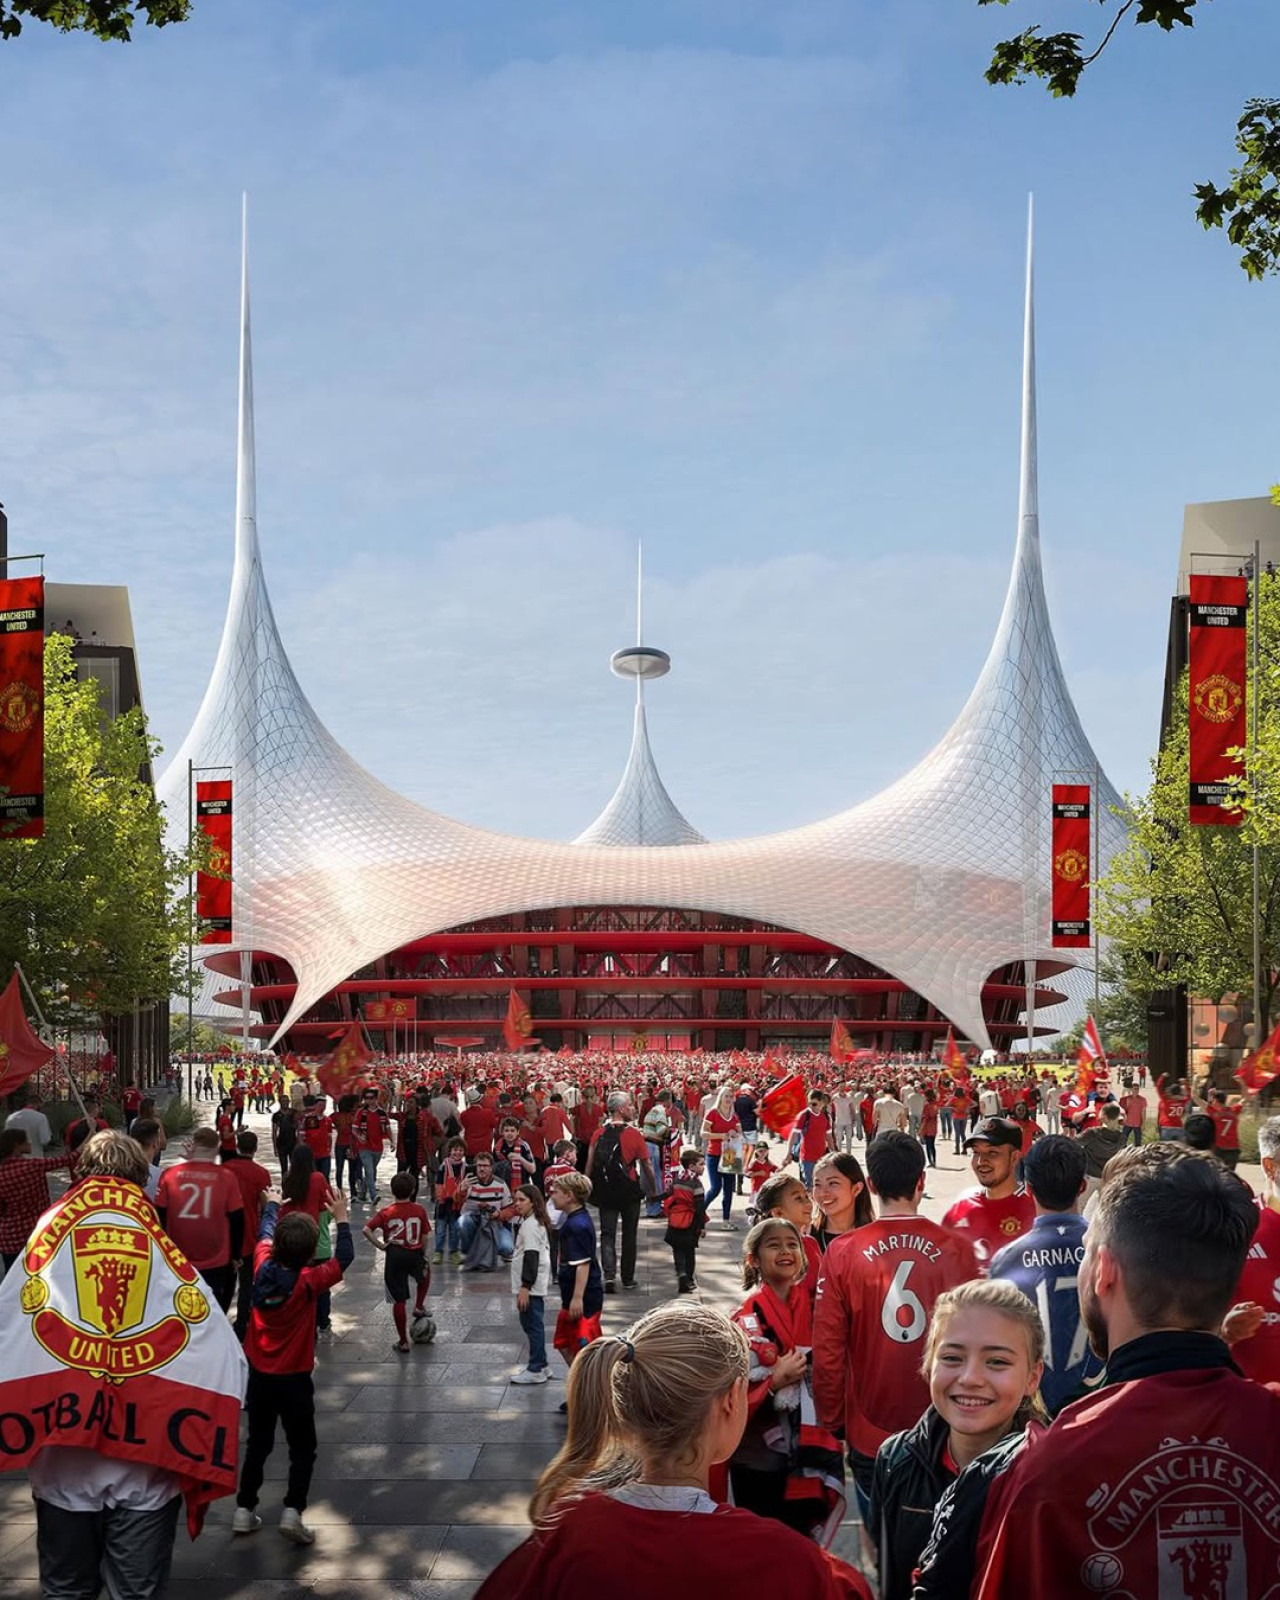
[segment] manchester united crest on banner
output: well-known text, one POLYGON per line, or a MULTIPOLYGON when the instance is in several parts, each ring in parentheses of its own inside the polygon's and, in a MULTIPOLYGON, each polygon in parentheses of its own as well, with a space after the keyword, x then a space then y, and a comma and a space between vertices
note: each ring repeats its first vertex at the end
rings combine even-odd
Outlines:
POLYGON ((35 838, 44 833, 44 689, 43 666, 44 624, 44 578, 0 579, 0 792, 0 837, 35 838))
POLYGON ((1083 948, 1091 943, 1090 908, 1090 811, 1091 793, 1089 785, 1053 785, 1052 797, 1052 945, 1056 948, 1083 948))
POLYGON ((1190 576, 1189 693, 1189 820, 1194 824, 1239 825, 1244 814, 1231 804, 1235 784, 1245 775, 1242 759, 1227 752, 1243 750, 1247 742, 1246 703, 1246 659, 1248 580, 1243 577, 1190 576))
POLYGON ((196 783, 197 826, 209 841, 208 866, 197 873, 197 917, 204 926, 200 943, 230 943, 232 936, 232 785, 229 779, 196 783))

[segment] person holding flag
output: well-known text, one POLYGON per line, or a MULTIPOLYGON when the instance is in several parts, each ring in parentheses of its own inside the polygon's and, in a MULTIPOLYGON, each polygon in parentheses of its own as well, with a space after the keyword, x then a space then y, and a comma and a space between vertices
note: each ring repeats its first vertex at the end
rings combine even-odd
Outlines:
POLYGON ((1105 1091, 1109 1078, 1109 1064, 1099 1035, 1094 1017, 1090 1014, 1086 1019, 1081 1043, 1077 1056, 1077 1092, 1086 1097, 1097 1091, 1105 1091))
POLYGON ((0 1291, 0 1407, 6 1422, 3 1470, 27 1469, 35 1504, 41 1589, 48 1596, 97 1595, 104 1584, 112 1600, 159 1600, 166 1592, 180 1507, 185 1500, 189 1532, 196 1537, 208 1504, 235 1489, 239 1417, 248 1369, 229 1320, 216 1311, 197 1273, 165 1235, 145 1194, 148 1160, 134 1140, 115 1130, 93 1133, 80 1148, 76 1183, 41 1217, 0 1291))

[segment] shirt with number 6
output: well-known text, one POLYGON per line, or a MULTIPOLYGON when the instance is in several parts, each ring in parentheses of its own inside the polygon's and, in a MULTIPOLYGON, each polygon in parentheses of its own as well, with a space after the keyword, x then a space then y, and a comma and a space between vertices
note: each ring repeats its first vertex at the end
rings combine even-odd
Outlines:
POLYGON ((165 1213, 165 1227, 170 1237, 197 1270, 217 1268, 228 1264, 231 1256, 230 1215, 243 1209, 242 1191, 234 1173, 225 1165, 214 1162, 192 1160, 168 1168, 162 1173, 156 1196, 156 1208, 165 1213))
POLYGON ((920 1371, 925 1336, 934 1304, 943 1292, 978 1276, 976 1257, 970 1242, 922 1216, 884 1217, 835 1239, 827 1249, 818 1285, 813 1338, 813 1394, 820 1424, 842 1430, 850 1448, 871 1457, 890 1435, 914 1426, 929 1403, 928 1385, 920 1371))

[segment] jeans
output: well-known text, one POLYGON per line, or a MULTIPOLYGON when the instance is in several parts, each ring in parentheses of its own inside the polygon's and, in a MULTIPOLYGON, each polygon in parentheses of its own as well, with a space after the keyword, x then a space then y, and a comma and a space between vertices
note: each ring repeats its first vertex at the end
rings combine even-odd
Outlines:
POLYGON ((460 1230, 458 1217, 451 1205, 447 1211, 438 1208, 435 1223, 435 1250, 443 1254, 446 1248, 452 1253, 458 1253, 460 1249, 460 1230))
POLYGON ((42 1594, 46 1600, 96 1600, 104 1584, 111 1600, 161 1600, 167 1591, 181 1496, 176 1496, 159 1510, 143 1511, 115 1508, 98 1511, 70 1512, 37 1498, 36 1502, 38 1563, 42 1594))
POLYGON ((931 1136, 922 1138, 922 1142, 925 1152, 928 1166, 935 1169, 937 1165, 936 1154, 936 1138, 931 1136))
MULTIPOLYGON (((737 1186, 737 1174, 733 1172, 721 1172, 719 1155, 711 1155, 706 1158, 707 1175, 711 1179, 707 1192, 706 1201, 708 1212, 717 1196, 721 1196, 723 1220, 729 1221, 733 1199, 737 1186)), ((812 1168, 810 1163, 810 1177, 812 1168)))
POLYGON ((672 1244, 673 1262, 677 1280, 687 1281, 696 1279, 696 1237, 692 1229, 687 1231, 690 1237, 684 1241, 672 1244))
POLYGON ((343 1188, 344 1174, 346 1170, 348 1159, 348 1146, 336 1145, 334 1153, 334 1161, 336 1177, 336 1187, 340 1192, 343 1188))
POLYGON ((612 1208, 601 1205, 599 1212, 599 1249, 602 1271, 606 1282, 613 1282, 617 1276, 617 1231, 621 1222, 621 1277, 624 1285, 635 1282, 639 1221, 642 1202, 637 1198, 620 1207, 612 1208))
MULTIPOLYGON (((469 1250, 480 1223, 480 1212, 472 1212, 461 1216, 458 1226, 460 1249, 465 1254, 469 1250)), ((509 1260, 514 1252, 514 1237, 510 1224, 495 1220, 495 1231, 498 1251, 502 1258, 509 1260)))
POLYGON ((944 1108, 940 1108, 939 1115, 939 1120, 940 1132, 944 1137, 952 1135, 952 1115, 949 1109, 944 1108))
POLYGON ((331 1166, 332 1158, 329 1154, 324 1156, 317 1156, 315 1159, 315 1170, 328 1182, 331 1177, 331 1166))
POLYGON ((954 1136, 954 1153, 962 1153, 967 1121, 967 1117, 954 1115, 952 1117, 954 1136))
POLYGON ((528 1370, 536 1372, 545 1370, 547 1366, 544 1325, 544 1297, 530 1295, 527 1309, 518 1312, 520 1325, 529 1342, 529 1353, 528 1370))
POLYGON ((1143 1130, 1141 1126, 1136 1127, 1126 1127, 1124 1131, 1124 1140, 1122 1145, 1124 1149, 1131 1141, 1135 1148, 1141 1146, 1143 1130))
POLYGON ((1159 1141, 1164 1142, 1184 1141, 1184 1129, 1180 1126, 1174 1127, 1159 1127, 1159 1141))
POLYGON ((248 1423, 248 1434, 236 1505, 254 1510, 263 1481, 265 1465, 273 1449, 277 1419, 282 1424, 289 1452, 288 1480, 283 1505, 304 1512, 317 1453, 313 1380, 311 1372, 273 1375, 250 1368, 245 1406, 248 1423))
POLYGON ((664 1165, 663 1161, 664 1147, 657 1143, 646 1141, 651 1166, 657 1187, 654 1197, 647 1200, 645 1206, 645 1217, 654 1218, 664 1215, 659 1197, 664 1187, 664 1165))
POLYGON ((361 1150, 359 1153, 366 1198, 371 1201, 377 1198, 377 1169, 380 1156, 380 1152, 372 1150, 361 1150))
POLYGON ((812 1190, 813 1173, 816 1165, 816 1161, 801 1159, 799 1163, 801 1179, 806 1189, 812 1190))

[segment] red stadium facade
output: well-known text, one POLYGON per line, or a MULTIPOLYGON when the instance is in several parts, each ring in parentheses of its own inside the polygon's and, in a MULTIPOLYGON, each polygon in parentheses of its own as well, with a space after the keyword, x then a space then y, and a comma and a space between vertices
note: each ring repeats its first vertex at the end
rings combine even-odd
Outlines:
MULTIPOLYGON (((905 984, 856 956, 811 936, 719 913, 611 906, 555 909, 486 920, 422 938, 351 976, 290 1028, 284 1046, 303 1054, 321 1052, 338 1026, 361 1018, 373 1045, 395 1054, 466 1044, 502 1048, 502 1024, 512 990, 530 1007, 537 1041, 547 1048, 758 1050, 779 1043, 808 1048, 825 1043, 838 1017, 858 1047, 882 1054, 928 1051, 949 1021, 905 984)), ((1024 1032, 1025 982, 1021 962, 994 971, 983 990, 983 1012, 997 1049, 1024 1032)), ((272 1038, 296 996, 289 966, 268 954, 254 954, 251 1005, 262 1019, 254 1033, 272 1038)), ((1038 968, 1037 1014, 1064 1001, 1064 994, 1044 985, 1056 969, 1043 961, 1038 968)), ((210 966, 238 980, 238 956, 211 957, 210 966)), ((239 986, 218 996, 225 1004, 239 1006, 239 986)))

